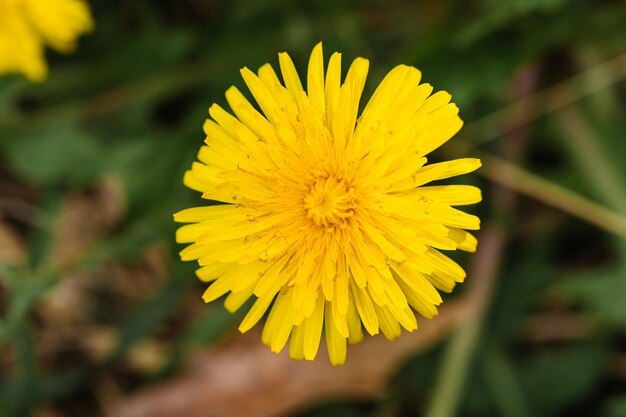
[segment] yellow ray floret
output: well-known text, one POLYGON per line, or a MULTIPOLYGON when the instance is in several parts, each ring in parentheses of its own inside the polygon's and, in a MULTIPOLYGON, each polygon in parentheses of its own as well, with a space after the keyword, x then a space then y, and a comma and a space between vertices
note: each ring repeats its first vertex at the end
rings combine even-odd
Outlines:
POLYGON ((480 160, 470 158, 427 164, 427 155, 450 139, 463 126, 456 107, 447 92, 436 92, 427 84, 420 84, 421 73, 411 66, 399 65, 385 77, 358 118, 359 104, 368 70, 368 60, 359 58, 353 62, 341 84, 341 55, 332 54, 325 75, 322 44, 316 45, 310 57, 305 89, 288 54, 278 54, 282 80, 267 63, 255 73, 245 68, 240 72, 260 111, 234 86, 225 93, 233 114, 214 104, 209 111, 211 118, 205 122, 206 143, 184 178, 184 183, 215 204, 183 210, 174 216, 176 222, 185 223, 177 232, 177 242, 189 244, 181 253, 182 260, 198 260, 198 278, 210 284, 203 297, 207 303, 227 294, 225 308, 234 312, 252 297, 253 301, 239 328, 244 333, 267 315, 261 339, 274 351, 281 351, 288 341, 291 358, 314 360, 324 333, 331 363, 340 365, 346 361, 346 344, 363 340, 363 328, 371 335, 382 333, 390 340, 400 336, 402 327, 411 332, 417 328, 415 311, 427 318, 434 317, 442 300, 439 291, 448 292, 466 277, 463 269, 439 250, 476 251, 477 240, 467 230, 479 229, 479 219, 454 207, 477 204, 481 199, 480 189, 467 185, 426 185, 434 181, 468 173, 480 167, 480 160))
POLYGON ((75 50, 77 37, 93 29, 93 21, 87 4, 82 0, 0 0, 0 73, 22 73, 32 81, 43 81, 48 73, 44 53, 45 46, 48 45, 60 52, 67 53, 75 50))

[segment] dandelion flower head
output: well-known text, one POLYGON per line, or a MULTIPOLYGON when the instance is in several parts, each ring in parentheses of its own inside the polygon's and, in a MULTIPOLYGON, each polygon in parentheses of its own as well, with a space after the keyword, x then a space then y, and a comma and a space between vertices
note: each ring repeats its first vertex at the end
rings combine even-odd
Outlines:
POLYGON ((476 170, 481 161, 469 158, 429 164, 425 156, 451 138, 463 126, 456 105, 450 103, 450 94, 420 83, 421 73, 414 67, 398 65, 381 82, 359 117, 357 113, 368 70, 368 60, 356 58, 341 83, 341 54, 333 53, 325 70, 321 43, 315 46, 310 57, 305 89, 288 54, 278 54, 282 81, 268 63, 255 73, 245 67, 240 72, 260 111, 234 86, 225 93, 232 114, 216 104, 211 106, 204 128, 207 138, 190 170, 186 173, 183 183, 218 204, 186 209, 174 215, 176 222, 187 223, 177 230, 177 242, 190 244, 180 253, 183 260, 198 260, 197 277, 210 284, 203 297, 207 303, 227 294, 224 306, 233 313, 251 299, 251 306, 240 325, 241 333, 251 329, 269 310, 261 340, 277 353, 288 343, 291 358, 314 360, 324 333, 331 363, 340 365, 346 361, 347 344, 362 341, 365 330, 372 335, 382 332, 389 340, 399 337, 403 328, 411 332, 417 328, 416 312, 427 318, 434 317, 442 300, 438 290, 448 292, 466 276, 462 268, 439 250, 475 251, 477 240, 465 230, 479 229, 479 218, 452 207, 480 202, 480 189, 466 185, 429 185, 425 184, 476 170))
POLYGON ((81 0, 0 0, 0 73, 22 73, 31 81, 43 81, 47 75, 47 65, 45 59, 45 46, 49 45, 59 52, 69 53, 76 48, 76 39, 82 34, 91 30, 93 26, 92 18, 87 4, 81 0))

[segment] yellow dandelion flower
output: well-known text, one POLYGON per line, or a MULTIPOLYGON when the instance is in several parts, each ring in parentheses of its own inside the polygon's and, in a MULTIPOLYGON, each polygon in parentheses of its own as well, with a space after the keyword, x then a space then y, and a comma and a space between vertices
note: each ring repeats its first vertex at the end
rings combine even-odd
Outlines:
POLYGON ((463 229, 479 229, 479 218, 451 207, 480 202, 480 189, 465 185, 425 185, 430 182, 470 172, 481 166, 478 159, 461 159, 427 165, 426 155, 451 138, 463 126, 456 105, 450 103, 450 95, 442 91, 433 94, 430 84, 420 84, 421 73, 415 68, 400 64, 386 76, 357 119, 359 103, 368 70, 368 60, 356 58, 341 85, 341 54, 333 53, 325 73, 321 43, 313 49, 308 67, 306 92, 288 54, 278 54, 283 83, 269 64, 262 66, 256 74, 244 67, 240 73, 262 112, 257 111, 235 86, 227 90, 226 98, 234 116, 216 104, 211 106, 204 128, 207 138, 183 182, 205 198, 226 204, 189 208, 174 215, 175 222, 188 223, 177 230, 177 242, 190 244, 180 253, 183 260, 198 260, 197 276, 210 284, 203 297, 207 303, 228 293, 224 304, 229 311, 237 311, 250 297, 255 300, 238 329, 243 333, 255 325, 269 309, 261 340, 277 353, 290 341, 289 353, 292 358, 314 360, 324 331, 331 363, 344 364, 347 344, 363 340, 363 326, 371 336, 381 331, 389 340, 400 336, 402 327, 411 332, 417 328, 415 312, 432 319, 442 301, 437 289, 448 292, 466 276, 462 268, 438 250, 475 251, 477 240, 463 229))
POLYGON ((45 45, 49 45, 60 52, 68 53, 75 49, 77 37, 91 30, 93 26, 92 18, 87 4, 81 0, 0 0, 0 73, 22 73, 29 79, 36 82, 43 81, 47 75, 47 67, 44 54, 45 45))

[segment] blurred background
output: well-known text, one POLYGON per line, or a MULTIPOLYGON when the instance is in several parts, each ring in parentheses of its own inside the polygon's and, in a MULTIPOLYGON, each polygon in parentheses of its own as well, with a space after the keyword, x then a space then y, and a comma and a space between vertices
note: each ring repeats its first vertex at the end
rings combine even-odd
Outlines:
POLYGON ((626 417, 626 5, 618 0, 445 0, 401 1, 189 0, 131 1, 92 0, 96 30, 80 39, 78 52, 67 56, 49 52, 50 76, 44 84, 32 84, 16 75, 0 76, 0 416, 118 416, 148 417, 272 416, 320 417, 483 416, 534 417, 551 416, 626 417), (244 90, 238 69, 270 62, 277 68, 277 52, 287 50, 303 75, 312 46, 323 40, 326 59, 334 49, 343 53, 344 70, 357 55, 371 59, 366 98, 389 70, 400 63, 417 66, 427 82, 452 94, 466 126, 433 160, 462 156, 482 157, 484 168, 455 182, 479 184, 485 201, 467 210, 482 217, 478 254, 454 256, 468 271, 467 281, 446 298, 439 318, 418 320, 421 329, 392 343, 373 338, 349 350, 347 365, 332 369, 323 356, 313 363, 299 363, 268 352, 256 334, 243 336, 235 330, 241 315, 227 313, 219 301, 206 306, 200 298, 205 285, 196 281, 193 264, 179 262, 172 212, 203 203, 197 194, 182 186, 182 176, 205 138, 201 128, 211 102, 225 106, 224 91, 233 84, 244 90))

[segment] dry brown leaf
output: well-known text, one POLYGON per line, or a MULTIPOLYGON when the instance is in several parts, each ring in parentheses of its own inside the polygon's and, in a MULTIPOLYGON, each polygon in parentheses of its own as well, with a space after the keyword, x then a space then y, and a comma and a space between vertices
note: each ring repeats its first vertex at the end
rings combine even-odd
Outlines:
POLYGON ((285 415, 323 398, 342 397, 361 398, 370 397, 380 392, 399 363, 408 356, 428 346, 457 325, 465 308, 457 303, 444 308, 436 320, 423 322, 418 332, 404 335, 392 344, 382 336, 370 337, 360 344, 350 347, 347 363, 339 368, 330 365, 324 346, 320 346, 320 353, 314 362, 291 360, 286 351, 277 355, 258 342, 260 335, 256 332, 240 336, 241 339, 253 338, 255 343, 240 343, 206 351, 197 355, 190 361, 189 368, 183 375, 162 385, 142 392, 121 403, 110 412, 109 417, 171 417, 175 416, 198 417, 218 416, 223 417, 240 417, 247 416, 264 417, 285 415))
POLYGON ((258 342, 259 331, 240 336, 237 343, 208 350, 195 356, 190 362, 189 367, 181 376, 155 387, 142 391, 112 407, 107 415, 111 417, 209 417, 213 416, 228 417, 271 417, 284 416, 324 399, 335 397, 354 398, 372 397, 381 391, 406 358, 433 345, 459 325, 475 318, 483 308, 495 275, 497 262, 492 255, 499 252, 503 239, 495 229, 487 228, 481 234, 481 247, 473 261, 470 283, 464 296, 459 300, 445 304, 435 320, 421 320, 418 332, 404 335, 394 342, 389 342, 381 336, 369 337, 363 343, 350 347, 347 364, 334 368, 329 362, 323 345, 315 362, 297 361, 291 360, 286 352, 276 355, 258 342), (251 337, 257 342, 247 343, 251 337))
POLYGON ((61 266, 76 261, 96 240, 121 219, 125 209, 122 186, 120 182, 112 178, 104 181, 89 191, 77 191, 69 194, 64 202, 54 227, 53 234, 54 238, 50 261, 53 266, 61 266))
POLYGON ((109 292, 119 296, 135 299, 143 299, 150 296, 161 287, 162 283, 166 280, 169 272, 167 262, 169 258, 168 248, 164 245, 158 243, 147 247, 143 253, 139 262, 131 264, 119 264, 111 263, 104 265, 104 267, 93 273, 89 280, 85 280, 85 284, 88 288, 93 290, 109 292))
POLYGON ((330 365, 324 346, 320 346, 320 353, 314 363, 289 359, 287 351, 277 355, 260 343, 258 331, 239 336, 234 343, 201 352, 192 358, 186 371, 178 377, 133 395, 109 409, 108 417, 248 417, 271 417, 284 416, 324 399, 336 397, 351 398, 364 398, 374 396, 381 392, 391 377, 408 357, 431 346, 460 325, 475 318, 484 307, 487 294, 492 284, 497 263, 492 255, 498 253, 503 240, 498 232, 488 228, 481 233, 481 248, 475 257, 471 274, 472 280, 468 283, 465 294, 459 300, 446 303, 441 309, 439 316, 432 320, 421 320, 419 330, 411 334, 404 334, 396 341, 390 342, 381 336, 368 337, 363 343, 349 347, 347 364, 336 368, 330 365))
POLYGON ((24 263, 26 259, 26 249, 23 240, 9 225, 2 221, 0 221, 0 264, 5 263, 24 263))
POLYGON ((593 336, 593 320, 589 315, 584 313, 564 312, 544 312, 533 315, 528 320, 527 318, 523 332, 523 336, 526 341, 533 343, 542 344, 584 339, 593 336))
POLYGON ((88 311, 91 301, 86 291, 85 284, 87 275, 82 272, 73 272, 70 266, 75 262, 113 225, 120 220, 123 213, 122 190, 119 183, 111 179, 103 182, 86 191, 82 190, 71 192, 65 199, 52 228, 53 241, 48 264, 68 271, 37 307, 42 324, 39 336, 42 341, 37 347, 40 354, 50 356, 59 349, 66 349, 65 344, 72 346, 68 341, 74 340, 82 327, 89 319, 88 311))

